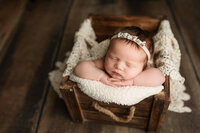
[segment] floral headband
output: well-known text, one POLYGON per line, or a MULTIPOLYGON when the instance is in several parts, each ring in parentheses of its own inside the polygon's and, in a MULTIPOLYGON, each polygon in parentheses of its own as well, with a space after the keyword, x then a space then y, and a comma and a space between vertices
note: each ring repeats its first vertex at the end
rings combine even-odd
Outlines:
POLYGON ((135 36, 128 34, 130 33, 125 33, 119 32, 119 33, 115 35, 110 39, 119 38, 124 38, 134 42, 140 46, 144 51, 147 55, 148 59, 149 61, 150 59, 150 53, 146 46, 144 45, 146 45, 146 41, 142 41, 137 37, 139 36, 135 36))

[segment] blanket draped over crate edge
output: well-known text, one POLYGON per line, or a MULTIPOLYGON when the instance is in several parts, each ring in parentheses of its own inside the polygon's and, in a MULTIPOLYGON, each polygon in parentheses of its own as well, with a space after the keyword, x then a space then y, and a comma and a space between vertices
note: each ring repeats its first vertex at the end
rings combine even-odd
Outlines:
MULTIPOLYGON (((61 99, 62 97, 59 90, 59 86, 62 76, 70 76, 71 80, 78 82, 78 85, 82 91, 91 97, 97 100, 107 102, 114 102, 120 104, 130 105, 132 103, 136 104, 138 102, 149 96, 159 93, 163 88, 162 86, 155 87, 153 91, 151 91, 144 93, 146 87, 132 87, 136 89, 143 88, 137 94, 144 94, 140 97, 135 97, 135 100, 133 100, 133 96, 131 94, 132 101, 126 98, 125 97, 124 101, 120 98, 124 98, 128 91, 132 89, 129 87, 120 87, 116 88, 105 85, 99 82, 90 80, 82 79, 78 77, 73 74, 73 69, 79 61, 84 60, 88 60, 100 58, 104 55, 109 44, 109 39, 102 41, 100 45, 96 42, 96 36, 94 31, 91 25, 91 21, 87 18, 82 24, 79 30, 75 35, 75 43, 73 47, 72 52, 66 52, 66 58, 64 62, 56 62, 57 69, 49 73, 49 78, 54 89, 58 94, 61 99), (104 95, 100 89, 98 91, 94 91, 95 87, 100 85, 100 86, 106 87, 107 94, 109 89, 113 89, 116 94, 111 96, 104 95), (119 91, 116 90, 122 88, 124 93, 120 93, 121 97, 117 98, 117 95, 119 95, 119 91), (88 86, 88 81, 89 83, 91 89, 85 89, 89 87, 88 86), (112 100, 114 96, 115 101, 112 100), (87 45, 90 45, 90 49, 87 45)), ((154 55, 156 55, 156 59, 148 61, 148 66, 153 66, 158 68, 166 75, 170 75, 170 88, 171 102, 168 109, 171 111, 182 113, 183 112, 191 112, 190 108, 184 105, 184 101, 189 100, 190 98, 189 94, 185 93, 186 88, 184 84, 185 79, 181 76, 179 72, 181 55, 178 43, 173 34, 168 20, 163 20, 160 24, 157 34, 153 37, 154 43, 154 55)), ((134 89, 131 90, 134 91, 134 89)))

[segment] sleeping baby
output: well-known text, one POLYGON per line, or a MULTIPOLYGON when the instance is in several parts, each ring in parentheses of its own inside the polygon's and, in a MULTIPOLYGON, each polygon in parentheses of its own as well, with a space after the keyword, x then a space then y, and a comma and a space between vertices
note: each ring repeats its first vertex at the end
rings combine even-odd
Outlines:
POLYGON ((104 84, 115 87, 134 86, 146 86, 150 87, 162 85, 165 81, 165 77, 159 69, 151 67, 147 67, 147 63, 150 59, 153 52, 153 42, 151 37, 148 32, 143 30, 138 27, 126 27, 121 29, 113 35, 110 41, 109 47, 104 57, 96 60, 82 61, 78 63, 74 70, 75 75, 81 78, 92 80, 100 81, 104 84))

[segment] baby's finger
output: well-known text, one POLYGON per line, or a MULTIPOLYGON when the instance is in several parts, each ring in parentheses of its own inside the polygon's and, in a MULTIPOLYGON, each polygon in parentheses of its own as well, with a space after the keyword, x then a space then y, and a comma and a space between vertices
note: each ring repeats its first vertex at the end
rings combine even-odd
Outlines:
POLYGON ((125 86, 130 86, 130 84, 125 82, 114 82, 112 83, 118 86, 122 86, 120 87, 125 86))
POLYGON ((110 86, 114 87, 118 87, 118 85, 112 84, 107 84, 110 86))
POLYGON ((112 83, 113 82, 107 81, 105 84, 109 86, 116 87, 118 87, 112 83))
POLYGON ((122 80, 119 79, 109 78, 109 81, 116 82, 120 82, 122 80))
POLYGON ((113 84, 118 86, 122 86, 125 85, 121 82, 113 82, 113 84))
POLYGON ((109 81, 116 81, 116 79, 112 78, 108 78, 109 81))

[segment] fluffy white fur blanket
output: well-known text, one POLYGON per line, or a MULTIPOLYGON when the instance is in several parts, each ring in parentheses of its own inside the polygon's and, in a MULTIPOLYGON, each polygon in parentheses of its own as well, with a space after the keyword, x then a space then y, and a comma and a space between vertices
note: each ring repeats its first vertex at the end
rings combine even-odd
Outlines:
POLYGON ((133 105, 150 96, 159 93, 163 88, 163 86, 151 87, 135 86, 117 87, 113 87, 109 86, 97 81, 84 79, 78 77, 73 74, 70 75, 70 80, 74 81, 78 83, 78 87, 86 94, 91 97, 99 101, 101 101, 107 103, 114 103, 124 105, 133 105))

